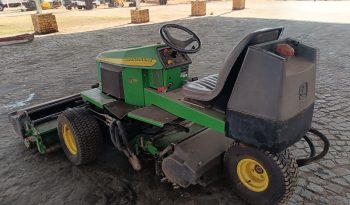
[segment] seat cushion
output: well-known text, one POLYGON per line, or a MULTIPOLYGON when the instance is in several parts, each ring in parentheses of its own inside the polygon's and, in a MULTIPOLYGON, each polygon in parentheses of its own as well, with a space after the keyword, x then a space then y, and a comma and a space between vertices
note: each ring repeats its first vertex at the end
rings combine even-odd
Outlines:
POLYGON ((211 93, 215 88, 217 82, 218 76, 218 74, 214 74, 203 78, 201 78, 195 81, 186 83, 183 87, 183 93, 185 97, 193 99, 197 99, 198 96, 206 95, 210 95, 211 93))
POLYGON ((278 39, 283 29, 281 26, 277 28, 269 28, 258 30, 249 34, 239 42, 239 44, 233 48, 233 49, 226 58, 224 62, 223 68, 221 70, 219 75, 212 75, 201 79, 194 82, 190 82, 183 87, 184 96, 191 99, 204 102, 209 102, 213 100, 217 97, 221 99, 221 100, 225 107, 229 98, 233 87, 237 78, 246 53, 249 46, 276 40, 278 39), (223 89, 226 92, 222 92, 223 89))

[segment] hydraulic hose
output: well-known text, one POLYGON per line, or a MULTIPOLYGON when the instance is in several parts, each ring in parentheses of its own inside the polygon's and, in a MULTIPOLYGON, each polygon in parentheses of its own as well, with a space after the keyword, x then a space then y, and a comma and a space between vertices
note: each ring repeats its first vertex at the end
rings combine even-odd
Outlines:
POLYGON ((133 168, 138 171, 142 169, 140 162, 138 158, 132 151, 129 145, 127 138, 126 132, 120 120, 113 120, 109 128, 110 137, 113 144, 119 151, 123 152, 128 159, 133 168), (123 141, 120 141, 120 137, 121 139, 123 141))
POLYGON ((319 137, 323 142, 324 143, 323 150, 320 154, 316 155, 315 154, 315 149, 314 145, 310 139, 305 134, 304 138, 308 144, 310 148, 311 152, 310 153, 310 157, 301 159, 297 159, 297 163, 299 167, 301 167, 311 163, 312 162, 318 160, 322 158, 328 153, 330 144, 326 136, 319 131, 313 128, 312 128, 308 131, 319 137))
POLYGON ((117 128, 119 132, 119 134, 121 137, 123 141, 123 143, 129 153, 133 153, 132 152, 131 150, 128 142, 126 133, 124 128, 121 122, 122 121, 117 120, 116 122, 117 128))
POLYGON ((119 140, 119 136, 117 126, 116 127, 117 123, 117 120, 114 120, 111 124, 109 128, 110 136, 110 138, 113 144, 119 151, 123 151, 124 149, 122 145, 119 140))
POLYGON ((303 137, 308 144, 310 149, 310 157, 314 157, 316 153, 314 144, 312 142, 310 138, 306 135, 303 136, 303 137))

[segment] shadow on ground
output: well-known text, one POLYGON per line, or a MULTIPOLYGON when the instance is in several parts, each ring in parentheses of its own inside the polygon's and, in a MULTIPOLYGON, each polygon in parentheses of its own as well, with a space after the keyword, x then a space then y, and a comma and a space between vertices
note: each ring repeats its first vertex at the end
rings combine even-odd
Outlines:
MULTIPOLYGON (((31 43, 4 47, 0 47, 0 80, 1 84, 0 95, 0 161, 0 204, 207 204, 244 204, 230 190, 222 179, 206 188, 195 186, 185 189, 174 190, 170 184, 160 183, 160 179, 154 175, 153 164, 149 163, 147 168, 140 172, 134 172, 124 158, 111 148, 106 149, 97 162, 84 166, 76 167, 69 163, 62 152, 41 156, 33 150, 26 150, 21 141, 15 134, 8 122, 6 114, 17 106, 32 105, 88 89, 90 85, 96 83, 96 73, 94 59, 98 53, 110 49, 155 43, 161 41, 158 32, 161 24, 153 24, 101 30, 64 35, 55 35, 37 38, 31 43), (33 99, 27 100, 31 95, 33 99)), ((298 189, 291 199, 290 204, 310 203, 315 204, 348 204, 350 200, 350 163, 349 159, 350 143, 350 123, 348 117, 350 113, 350 54, 349 24, 334 24, 279 20, 231 18, 225 17, 206 17, 173 22, 189 27, 201 37, 203 46, 200 52, 191 56, 193 61, 190 72, 192 76, 203 76, 218 72, 228 51, 247 33, 264 27, 285 26, 285 36, 290 36, 319 48, 321 53, 317 77, 317 96, 313 126, 323 131, 329 136, 332 146, 325 160, 301 169, 298 189)), ((307 154, 304 143, 300 143, 292 149, 299 154, 307 154)))

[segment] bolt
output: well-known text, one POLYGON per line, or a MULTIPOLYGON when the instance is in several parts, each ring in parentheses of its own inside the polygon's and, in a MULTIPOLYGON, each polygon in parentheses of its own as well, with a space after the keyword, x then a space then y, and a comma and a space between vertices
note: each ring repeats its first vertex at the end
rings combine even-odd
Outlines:
POLYGON ((263 169, 258 165, 255 165, 255 170, 258 174, 262 174, 263 173, 263 169))

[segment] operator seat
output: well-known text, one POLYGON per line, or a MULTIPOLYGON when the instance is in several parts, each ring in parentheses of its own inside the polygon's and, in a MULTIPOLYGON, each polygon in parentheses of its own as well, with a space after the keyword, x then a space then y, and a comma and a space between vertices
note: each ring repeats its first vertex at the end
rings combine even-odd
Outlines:
POLYGON ((186 83, 183 87, 183 91, 184 97, 191 100, 200 101, 205 103, 209 103, 218 108, 222 110, 225 110, 234 85, 243 62, 245 56, 249 46, 271 41, 277 40, 283 31, 283 27, 279 27, 275 28, 267 28, 255 31, 249 34, 239 42, 239 44, 233 48, 233 49, 226 58, 224 64, 223 68, 221 70, 220 74, 216 74, 212 75, 199 79, 195 81, 186 83))

